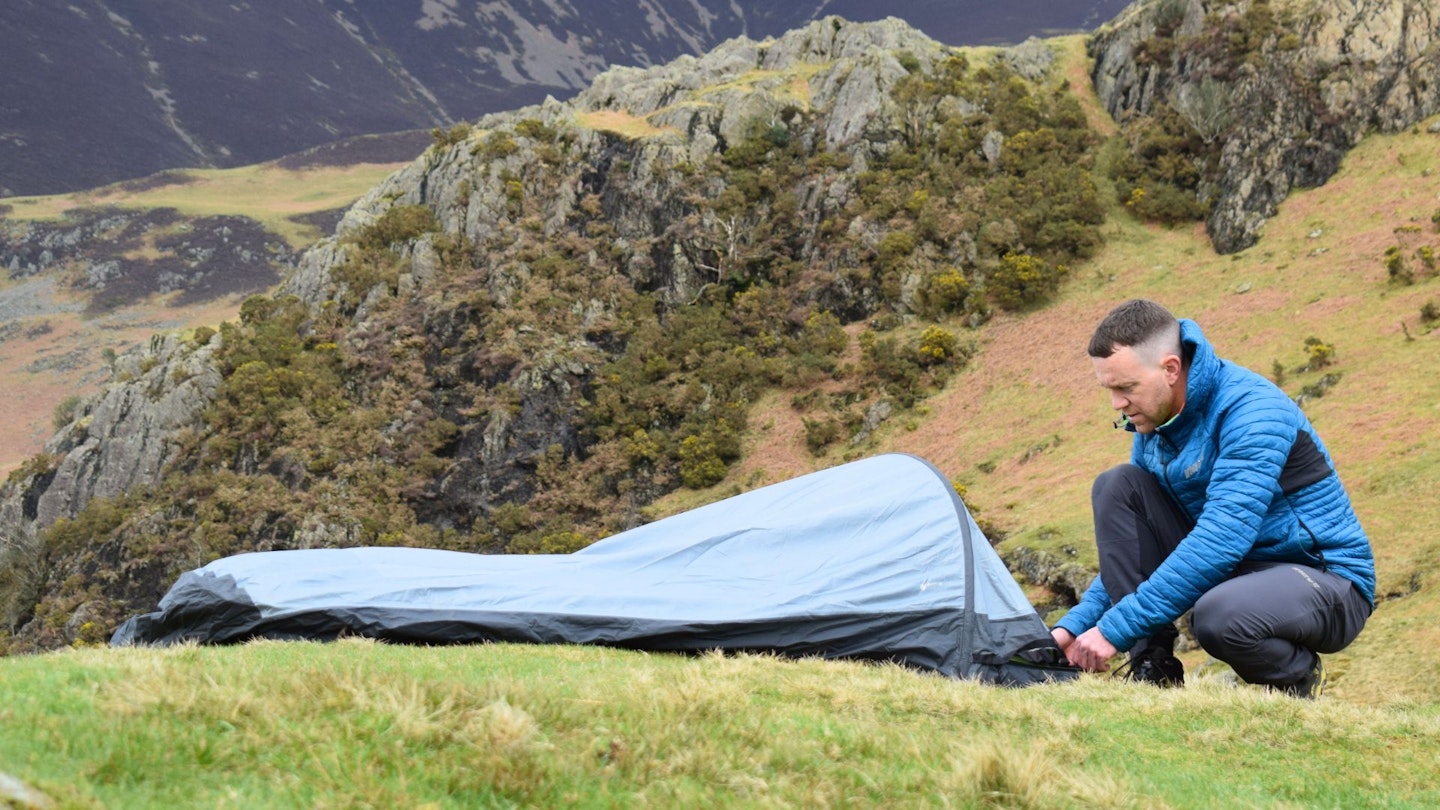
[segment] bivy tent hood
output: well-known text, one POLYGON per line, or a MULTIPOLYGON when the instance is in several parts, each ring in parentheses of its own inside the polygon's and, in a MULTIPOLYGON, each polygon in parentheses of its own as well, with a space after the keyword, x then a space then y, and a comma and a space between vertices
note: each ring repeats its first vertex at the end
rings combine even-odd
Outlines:
POLYGON ((112 645, 238 642, 253 638, 329 640, 348 635, 411 643, 511 642, 593 644, 654 651, 748 650, 794 656, 888 660, 954 677, 1008 685, 1074 678, 1046 628, 945 477, 932 464, 913 456, 889 453, 777 483, 617 534, 569 555, 488 555, 398 547, 291 550, 238 554, 183 574, 152 613, 131 618, 114 633, 112 645))

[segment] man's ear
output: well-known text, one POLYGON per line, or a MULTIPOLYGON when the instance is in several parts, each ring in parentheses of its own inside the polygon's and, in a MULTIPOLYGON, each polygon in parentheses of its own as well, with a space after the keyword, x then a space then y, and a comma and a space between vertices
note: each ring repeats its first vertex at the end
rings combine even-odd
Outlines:
POLYGON ((1168 385, 1173 385, 1179 380, 1183 365, 1181 359, 1178 355, 1170 354, 1163 357, 1160 362, 1160 368, 1165 372, 1168 385))

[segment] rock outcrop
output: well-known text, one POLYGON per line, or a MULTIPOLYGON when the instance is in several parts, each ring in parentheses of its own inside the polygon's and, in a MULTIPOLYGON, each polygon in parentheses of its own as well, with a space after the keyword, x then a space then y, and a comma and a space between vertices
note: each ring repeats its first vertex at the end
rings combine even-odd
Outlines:
POLYGON ((16 476, 0 492, 0 525, 15 528, 32 525, 44 528, 60 518, 72 518, 94 498, 114 498, 136 487, 156 484, 178 447, 183 430, 199 428, 204 411, 213 398, 222 378, 210 359, 219 344, 218 335, 200 347, 175 335, 158 335, 147 346, 116 358, 114 366, 115 383, 77 408, 72 419, 46 443, 39 465, 28 466, 29 475, 16 476))
MULTIPOLYGON (((560 239, 589 217, 581 207, 595 205, 627 282, 672 306, 688 303, 721 277, 717 255, 744 249, 754 227, 768 214, 768 203, 759 203, 741 219, 723 222, 694 203, 697 196, 718 196, 726 187, 712 179, 695 188, 692 171, 765 128, 779 128, 789 137, 808 138, 851 161, 852 170, 810 180, 800 192, 799 216, 811 224, 837 216, 854 194, 854 176, 903 135, 892 88, 913 70, 929 71, 950 51, 897 19, 855 25, 831 16, 774 40, 731 39, 708 54, 648 69, 611 68, 571 101, 547 103, 481 118, 463 141, 435 148, 373 189, 346 214, 334 237, 311 248, 282 289, 316 308, 348 294, 336 271, 352 259, 354 239, 396 207, 423 206, 434 212, 444 236, 426 235, 403 247, 405 261, 394 293, 418 304, 434 293, 437 237, 485 245, 514 227, 513 198, 520 184, 545 239, 560 239), (538 131, 564 133, 567 161, 548 170, 544 164, 545 138, 520 134, 538 131), (801 130, 800 113, 815 120, 801 130)), ((607 356, 580 342, 538 349, 509 384, 521 400, 514 409, 490 414, 483 430, 466 431, 454 451, 456 461, 435 495, 444 505, 427 518, 462 527, 500 502, 532 494, 535 462, 555 446, 572 455, 581 448, 574 426, 580 395, 607 356)), ((496 257, 487 262, 488 293, 504 305, 530 282, 528 267, 496 257)), ((830 289, 827 307, 862 315, 877 304, 840 287, 830 289)), ((1034 73, 1050 63, 1049 49, 1032 41, 1018 59, 1034 73)), ((586 324, 612 317, 608 301, 597 296, 582 304, 586 324)), ((386 292, 370 290, 356 312, 358 332, 386 292)), ((824 245, 814 245, 801 259, 836 264, 824 245)), ((865 257, 851 254, 844 260, 861 265, 865 257)))
POLYGON ((222 377, 211 360, 220 338, 201 346, 173 335, 155 336, 148 345, 131 351, 114 360, 115 383, 77 407, 71 420, 54 435, 41 453, 12 474, 0 488, 0 628, 27 626, 28 643, 44 647, 80 641, 101 641, 113 616, 104 613, 106 605, 148 598, 173 575, 163 560, 141 560, 133 565, 122 537, 93 537, 94 552, 85 562, 49 551, 42 534, 58 520, 74 518, 95 499, 117 498, 133 491, 156 485, 181 449, 183 436, 199 428, 222 377), (37 604, 77 573, 82 580, 99 576, 111 584, 109 597, 71 593, 40 611, 56 618, 46 622, 37 612, 37 604))
POLYGON ((1089 47, 1094 63, 1092 78, 1103 105, 1118 122, 1151 114, 1161 102, 1177 108, 1203 136, 1220 146, 1217 177, 1204 191, 1215 201, 1207 225, 1215 248, 1223 254, 1242 250, 1257 242, 1266 221, 1292 189, 1322 185, 1337 170, 1345 154, 1368 132, 1395 132, 1440 112, 1440 9, 1422 0, 1322 0, 1306 4, 1259 0, 1231 3, 1196 0, 1141 0, 1093 35, 1089 47))
MULTIPOLYGON (((315 306, 336 292, 327 280, 334 268, 346 262, 344 243, 396 205, 423 205, 435 211, 444 233, 461 235, 479 244, 509 220, 506 184, 536 166, 536 143, 518 140, 515 152, 498 159, 482 147, 490 133, 512 131, 518 122, 529 120, 574 134, 574 151, 588 162, 582 177, 547 200, 542 217, 549 234, 568 221, 586 190, 600 187, 608 173, 624 167, 626 199, 606 200, 605 216, 629 245, 643 245, 658 234, 656 226, 680 212, 673 206, 682 192, 674 184, 673 167, 701 163, 747 138, 758 123, 783 125, 788 111, 800 108, 820 112, 826 148, 846 152, 862 166, 901 134, 891 88, 909 72, 897 58, 902 51, 914 57, 917 69, 930 70, 947 49, 895 18, 859 26, 830 16, 773 41, 730 40, 703 57, 682 57, 667 65, 646 69, 620 67, 607 70, 571 101, 549 103, 482 117, 464 142, 431 151, 368 192, 342 219, 335 237, 312 248, 284 288, 315 306)), ((705 281, 685 256, 647 256, 637 250, 629 259, 632 273, 652 275, 672 300, 687 300, 705 281)), ((1026 43, 1021 60, 1032 71, 1048 63, 1048 52, 1036 43, 1026 43)), ((427 247, 416 247, 412 278, 423 279, 427 247)))

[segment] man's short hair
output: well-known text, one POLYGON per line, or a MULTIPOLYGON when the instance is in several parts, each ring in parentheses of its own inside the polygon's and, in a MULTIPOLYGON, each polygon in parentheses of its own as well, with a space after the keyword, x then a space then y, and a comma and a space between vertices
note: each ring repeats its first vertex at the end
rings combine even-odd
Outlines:
POLYGON ((1120 347, 1157 349, 1156 354, 1166 351, 1178 354, 1180 350, 1179 324, 1174 315, 1158 303, 1144 299, 1132 299, 1114 308, 1101 322, 1092 336, 1088 348, 1088 355, 1095 358, 1108 358, 1120 347))

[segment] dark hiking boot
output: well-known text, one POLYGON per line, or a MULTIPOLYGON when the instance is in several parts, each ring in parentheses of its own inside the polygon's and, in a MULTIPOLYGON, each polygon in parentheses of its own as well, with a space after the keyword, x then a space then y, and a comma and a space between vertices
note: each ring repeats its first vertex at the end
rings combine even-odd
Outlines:
POLYGON ((1116 670, 1113 676, 1126 680, 1154 685, 1160 687, 1181 687, 1184 683, 1184 666, 1167 648, 1150 647, 1131 657, 1126 663, 1116 670))
POLYGON ((1307 674, 1295 683, 1272 685, 1271 689, 1295 698, 1313 700, 1321 695, 1327 683, 1327 677, 1320 657, 1316 655, 1315 664, 1307 674))

